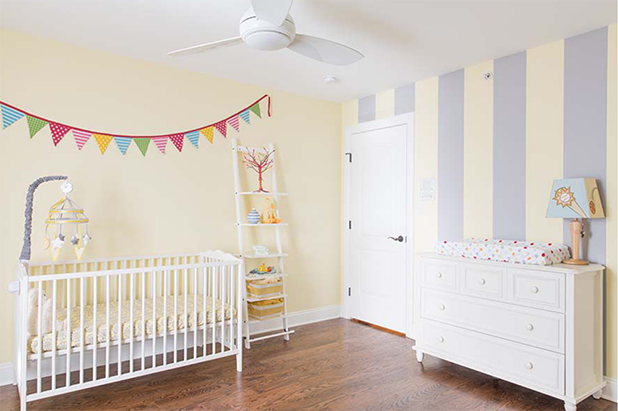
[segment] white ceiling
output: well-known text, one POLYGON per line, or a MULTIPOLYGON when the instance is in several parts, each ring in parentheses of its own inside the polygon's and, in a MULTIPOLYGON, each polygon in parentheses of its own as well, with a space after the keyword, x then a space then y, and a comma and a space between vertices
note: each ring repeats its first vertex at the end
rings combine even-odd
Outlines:
POLYGON ((244 45, 218 49, 199 55, 172 58, 166 55, 167 51, 238 35, 238 20, 250 5, 250 0, 0 0, 0 26, 91 48, 105 50, 123 55, 323 99, 341 102, 444 73, 485 60, 503 56, 559 39, 575 35, 616 22, 616 0, 463 0, 399 1, 377 0, 297 0, 291 10, 298 32, 322 37, 349 45, 365 54, 366 58, 352 66, 336 67, 312 61, 288 50, 264 52, 251 49, 244 45), (321 81, 325 75, 336 75, 340 83, 327 85, 321 81))

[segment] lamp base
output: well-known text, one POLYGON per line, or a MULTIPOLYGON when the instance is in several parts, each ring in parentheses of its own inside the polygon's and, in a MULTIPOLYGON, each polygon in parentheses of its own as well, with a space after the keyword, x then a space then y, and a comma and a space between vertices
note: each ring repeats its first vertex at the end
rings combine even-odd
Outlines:
POLYGON ((562 261, 564 264, 577 265, 589 265, 589 261, 578 259, 570 259, 562 261))

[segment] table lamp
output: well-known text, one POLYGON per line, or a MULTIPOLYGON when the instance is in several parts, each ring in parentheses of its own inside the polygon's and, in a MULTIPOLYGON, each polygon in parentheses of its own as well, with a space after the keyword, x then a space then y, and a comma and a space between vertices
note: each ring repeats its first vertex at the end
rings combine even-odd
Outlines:
POLYGON ((571 218, 570 227, 571 239, 572 259, 562 261, 567 264, 582 265, 586 265, 590 262, 579 259, 580 243, 580 239, 584 236, 583 223, 583 218, 605 218, 604 213, 599 192, 595 178, 574 178, 572 179, 558 179, 554 180, 551 193, 546 217, 551 218, 571 218))

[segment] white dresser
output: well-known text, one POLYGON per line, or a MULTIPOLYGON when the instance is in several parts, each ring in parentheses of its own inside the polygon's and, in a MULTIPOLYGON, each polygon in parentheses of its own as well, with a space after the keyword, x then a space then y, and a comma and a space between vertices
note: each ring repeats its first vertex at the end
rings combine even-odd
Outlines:
POLYGON ((418 255, 416 265, 415 288, 415 330, 417 359, 422 362, 424 354, 432 355, 563 400, 567 411, 575 411, 577 403, 591 395, 598 399, 605 384, 603 377, 603 265, 575 266, 569 265, 535 266, 474 260, 428 253, 418 255))

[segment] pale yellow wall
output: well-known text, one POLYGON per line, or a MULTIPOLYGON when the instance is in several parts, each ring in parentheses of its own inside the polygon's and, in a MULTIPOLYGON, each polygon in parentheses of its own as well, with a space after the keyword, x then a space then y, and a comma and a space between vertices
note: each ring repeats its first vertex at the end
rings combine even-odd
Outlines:
MULTIPOLYGON (((275 142, 279 163, 279 190, 289 192, 289 198, 282 200, 281 215, 290 225, 283 238, 290 256, 286 263, 290 312, 340 304, 340 195, 341 151, 341 105, 188 72, 101 52, 49 41, 4 30, 0 33, 0 99, 42 116, 79 127, 116 133, 157 134, 190 129, 224 118, 268 92, 272 97, 272 118, 252 119, 252 126, 241 125, 240 141, 253 146, 275 142)), ((211 249, 236 250, 236 239, 230 139, 216 138, 212 146, 202 136, 197 151, 187 140, 181 154, 169 142, 166 155, 160 154, 152 142, 145 159, 133 144, 123 157, 113 142, 102 157, 95 142, 91 140, 79 153, 71 133, 54 149, 48 127, 30 140, 24 119, 0 133, 0 289, 2 293, 13 278, 23 234, 23 206, 28 185, 40 175, 67 174, 76 185, 72 198, 84 208, 91 220, 90 230, 94 239, 87 249, 85 258, 196 251, 211 249)), ((47 183, 36 192, 33 234, 33 261, 47 260, 49 256, 43 249, 43 222, 47 208, 61 196, 57 184, 47 183)), ((12 326, 14 297, 5 294, 0 300, 0 364, 12 361, 12 326)), ((74 259, 70 247, 66 247, 60 259, 74 259)), ((229 138, 238 135, 230 127, 229 138)))
POLYGON ((547 182, 563 177, 563 168, 564 84, 564 40, 527 50, 526 127, 526 236, 528 240, 550 242, 563 238, 563 221, 559 219, 546 218, 548 191, 547 182))
POLYGON ((488 72, 493 72, 493 61, 487 61, 464 69, 464 200, 463 209, 464 217, 463 222, 464 238, 472 237, 491 238, 493 233, 493 81, 484 80, 483 75, 488 72))

